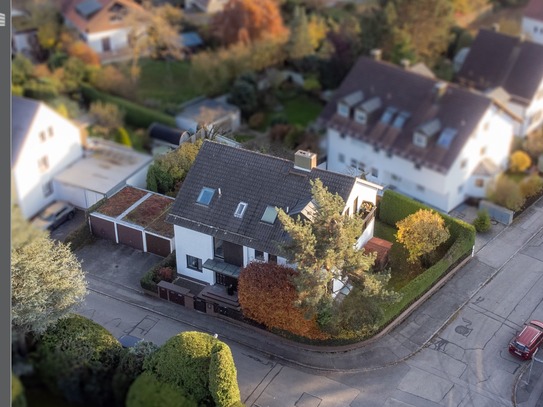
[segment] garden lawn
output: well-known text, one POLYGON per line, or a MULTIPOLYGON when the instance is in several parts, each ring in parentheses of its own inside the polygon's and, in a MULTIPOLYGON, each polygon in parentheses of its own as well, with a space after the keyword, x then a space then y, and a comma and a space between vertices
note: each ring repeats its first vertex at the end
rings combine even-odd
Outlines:
POLYGON ((181 104, 194 98, 201 95, 199 87, 190 78, 191 66, 189 61, 168 61, 147 59, 143 59, 140 63, 141 70, 137 92, 140 103, 144 104, 145 100, 155 100, 160 102, 162 107, 166 104, 181 104))
POLYGON ((301 95, 283 102, 284 112, 290 124, 297 124, 306 127, 308 124, 316 119, 322 111, 323 107, 319 102, 305 95, 301 95))

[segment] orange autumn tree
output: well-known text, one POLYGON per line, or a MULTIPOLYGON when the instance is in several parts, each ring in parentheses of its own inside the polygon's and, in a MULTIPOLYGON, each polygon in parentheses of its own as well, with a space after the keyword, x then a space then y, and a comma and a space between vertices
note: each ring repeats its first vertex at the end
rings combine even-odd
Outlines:
POLYGON ((308 320, 304 318, 304 310, 293 305, 297 297, 296 289, 290 279, 297 272, 292 268, 276 264, 256 262, 251 262, 241 271, 238 283, 238 296, 241 307, 245 316, 270 328, 274 328, 287 331, 300 336, 313 339, 325 339, 329 336, 320 330, 314 318, 308 320))
POLYGON ((287 32, 282 19, 278 4, 273 0, 230 0, 225 7, 223 11, 215 15, 212 21, 212 29, 215 35, 223 45, 229 45, 240 42, 247 43, 259 40, 267 36, 276 38, 284 36, 287 32))

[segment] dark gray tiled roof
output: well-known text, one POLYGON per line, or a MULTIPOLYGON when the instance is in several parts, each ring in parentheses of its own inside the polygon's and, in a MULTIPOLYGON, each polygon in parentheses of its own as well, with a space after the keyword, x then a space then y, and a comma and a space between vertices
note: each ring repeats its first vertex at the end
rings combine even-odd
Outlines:
POLYGON ((285 210, 311 200, 311 191, 309 180, 319 178, 331 193, 337 193, 346 201, 356 181, 356 178, 315 168, 311 172, 295 169, 293 161, 283 159, 206 140, 203 145, 180 190, 167 218, 168 222, 234 243, 254 248, 265 252, 278 254, 277 244, 288 238, 277 218, 272 226, 261 221, 262 216, 268 205, 280 207, 285 210), (196 201, 203 187, 211 188, 216 190, 209 206, 199 205, 196 201), (233 216, 239 202, 244 202, 248 204, 242 219, 233 216))
POLYGON ((13 166, 15 164, 21 151, 23 145, 28 132, 36 114, 42 102, 17 96, 12 96, 12 147, 11 160, 13 166))
POLYGON ((442 173, 446 173, 455 161, 465 144, 492 102, 489 98, 474 92, 418 74, 391 64, 362 56, 349 73, 324 109, 319 119, 320 123, 348 136, 356 138, 408 160, 442 173), (345 96, 362 89, 364 96, 364 102, 378 96, 382 102, 381 106, 365 126, 352 119, 345 118, 337 114, 337 102, 345 96), (426 148, 417 147, 413 142, 413 135, 416 129, 436 118, 440 120, 441 130, 448 127, 458 131, 448 149, 438 146, 439 132, 426 148), (393 107, 410 115, 401 129, 382 124, 379 120, 383 112, 389 107, 393 107), (436 87, 439 83, 447 86, 441 97, 436 97, 436 87))
POLYGON ((512 96, 525 103, 529 102, 534 96, 543 78, 543 45, 504 34, 491 30, 480 30, 471 47, 466 59, 457 75, 457 80, 460 84, 484 91, 501 86, 512 96))

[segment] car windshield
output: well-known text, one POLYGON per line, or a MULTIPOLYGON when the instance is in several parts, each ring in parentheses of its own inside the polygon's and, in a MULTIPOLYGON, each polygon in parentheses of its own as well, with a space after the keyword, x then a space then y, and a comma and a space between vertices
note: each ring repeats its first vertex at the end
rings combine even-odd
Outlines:
POLYGON ((528 351, 528 347, 525 346, 515 341, 514 343, 513 343, 516 348, 521 351, 526 352, 528 351))

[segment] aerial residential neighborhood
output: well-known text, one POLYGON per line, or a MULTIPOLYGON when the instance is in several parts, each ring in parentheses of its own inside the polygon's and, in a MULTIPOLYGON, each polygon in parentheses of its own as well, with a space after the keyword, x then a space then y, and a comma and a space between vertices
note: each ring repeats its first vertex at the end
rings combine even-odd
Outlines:
POLYGON ((11 6, 11 402, 13 406, 62 406, 334 407, 543 406, 543 193, 543 0, 13 0, 11 6))

